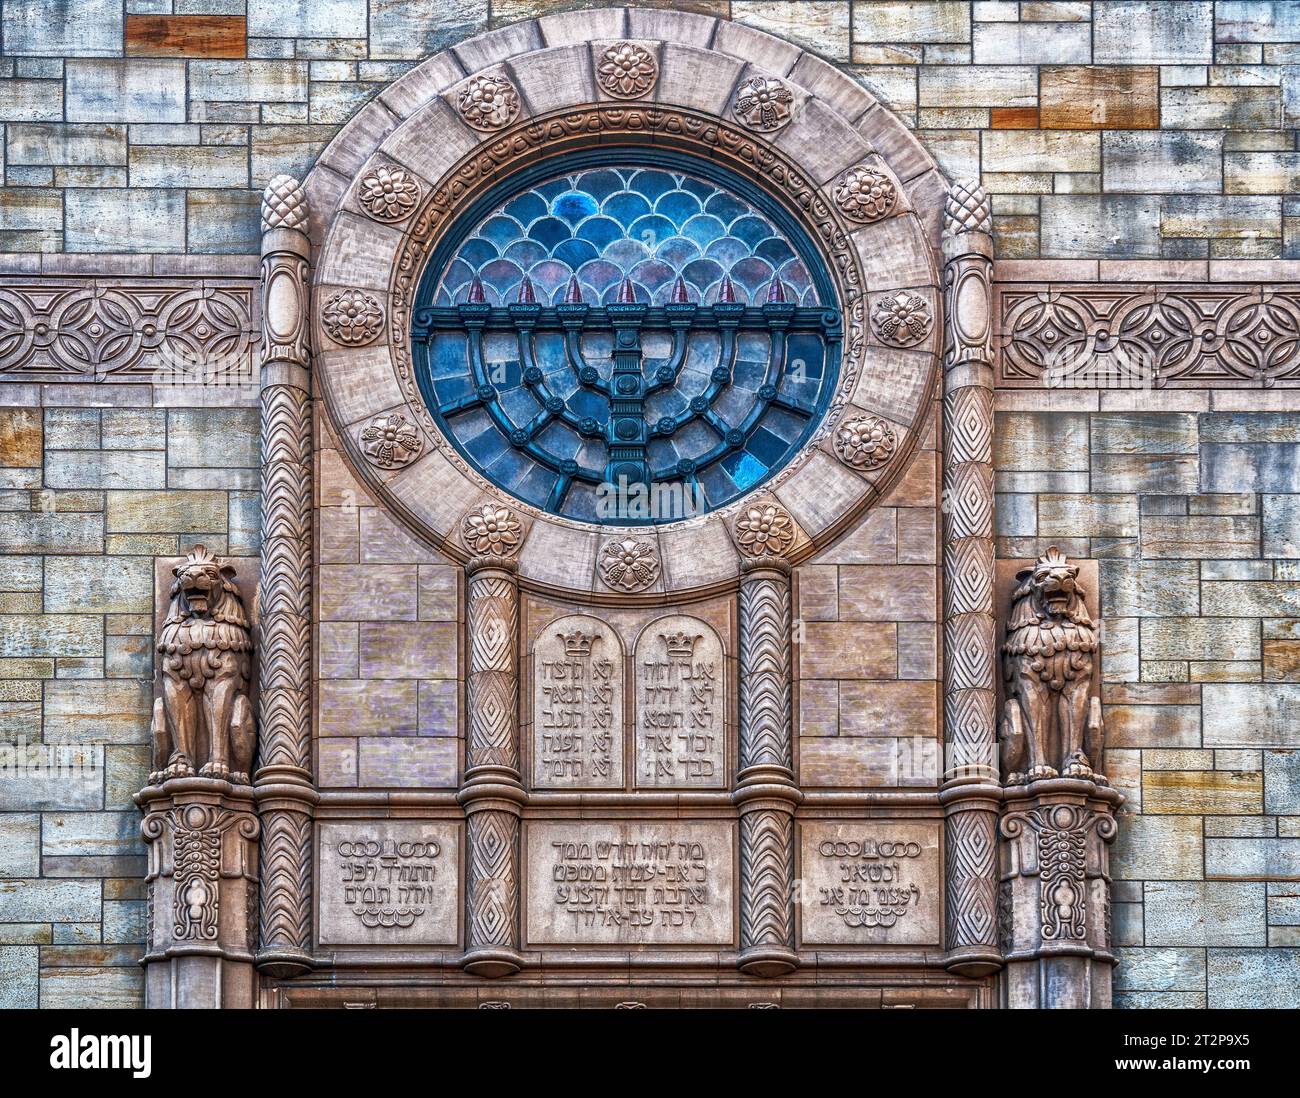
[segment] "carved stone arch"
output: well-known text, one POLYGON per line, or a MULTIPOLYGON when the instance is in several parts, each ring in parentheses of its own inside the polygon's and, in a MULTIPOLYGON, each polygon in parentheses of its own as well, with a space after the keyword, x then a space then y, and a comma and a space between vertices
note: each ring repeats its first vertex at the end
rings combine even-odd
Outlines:
MULTIPOLYGON (((938 376, 942 308, 938 250, 946 182, 933 158, 890 111, 834 66, 788 42, 729 21, 680 12, 615 8, 544 16, 469 39, 429 59, 390 85, 341 129, 305 181, 313 249, 313 373, 347 456, 364 483, 415 531, 457 560, 468 559, 454 532, 464 512, 500 494, 443 437, 421 398, 409 354, 413 293, 442 232, 497 179, 578 149, 657 147, 726 166, 780 203, 813 240, 831 274, 844 328, 841 371, 831 405, 807 443, 761 490, 787 508, 798 528, 791 562, 798 563, 841 535, 902 473, 916 444, 938 376), (401 433, 377 461, 361 435, 401 433), (892 440, 866 461, 855 441, 874 432, 892 440), (755 107, 754 88, 773 94, 773 117, 755 107), (625 63, 612 77, 608 53, 624 48, 625 63)), ((591 563, 609 532, 516 503, 525 529, 517 557, 522 588, 625 603, 630 591, 611 592, 591 563)), ((645 600, 690 598, 736 587, 743 562, 729 525, 744 499, 704 515, 654 528, 664 559, 698 561, 693 569, 666 569, 645 600)))

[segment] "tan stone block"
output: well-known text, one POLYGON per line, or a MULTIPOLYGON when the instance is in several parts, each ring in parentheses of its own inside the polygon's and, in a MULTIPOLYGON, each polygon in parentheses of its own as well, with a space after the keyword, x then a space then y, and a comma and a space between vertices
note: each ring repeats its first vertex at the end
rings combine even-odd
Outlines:
POLYGON ((1158 660, 1198 659, 1203 660, 1253 660, 1259 656, 1260 637, 1258 621, 1246 618, 1172 617, 1143 619, 1141 626, 1141 650, 1144 658, 1158 660))
POLYGON ((803 641, 799 646, 798 658, 801 678, 881 679, 894 677, 897 669, 897 626, 892 623, 832 623, 810 622, 805 624, 803 641))
POLYGON ((1115 877, 1121 880, 1200 880, 1203 874, 1204 845, 1201 818, 1196 816, 1126 815, 1121 823, 1118 837, 1112 851, 1112 866, 1115 877))
POLYGON ((900 509, 883 506, 875 506, 870 509, 856 527, 813 559, 816 564, 845 564, 894 563, 898 558, 898 534, 897 517, 900 509))
POLYGON ((198 490, 111 490, 106 493, 106 528, 109 532, 202 534, 223 533, 228 529, 228 502, 226 492, 198 490))
POLYGON ((840 569, 839 618, 844 621, 863 620, 867 621, 938 620, 936 569, 924 566, 845 566, 840 569))
POLYGON ((839 683, 835 680, 803 680, 798 685, 799 710, 796 736, 835 736, 839 729, 839 683))
POLYGON ((932 451, 920 451, 914 454, 903 475, 880 502, 883 507, 933 507, 937 505, 937 455, 932 451))
POLYGON ((1118 747, 1198 748, 1201 744, 1200 707, 1187 705, 1108 705, 1103 708, 1108 745, 1118 747))
POLYGON ((900 679, 932 679, 937 676, 937 624, 926 622, 899 622, 898 627, 898 673, 900 679))
POLYGON ((795 580, 797 592, 796 618, 806 621, 832 621, 838 619, 838 569, 828 565, 804 565, 797 570, 795 580))
POLYGON ((1037 130, 988 130, 982 134, 982 159, 985 170, 995 173, 1082 172, 1097 172, 1101 170, 1101 143, 1100 134, 1041 129, 1037 130))
POLYGON ((1175 771, 1148 771, 1143 778, 1143 811, 1148 814, 1211 815, 1244 815, 1260 813, 1263 809, 1263 772, 1205 771, 1175 771))
POLYGON ((936 511, 928 508, 906 508, 899 508, 897 513, 898 535, 898 560, 900 564, 932 564, 937 562, 937 550, 936 511))
POLYGON ((937 780, 937 742, 932 738, 855 737, 806 737, 799 742, 799 782, 805 786, 857 788, 931 787, 937 780))
POLYGON ((1158 83, 1158 68, 1151 66, 1045 66, 1040 75, 1041 125, 1045 128, 1074 129, 1133 129, 1158 128, 1161 122, 1158 83))
POLYGON ((142 743, 146 741, 153 703, 152 683, 133 680, 107 680, 91 683, 80 681, 55 679, 45 683, 45 739, 49 742, 84 743, 142 743))
POLYGON ((1300 682, 1300 639, 1265 639, 1262 646, 1263 654, 1262 676, 1267 681, 1300 682))
POLYGON ((394 619, 412 621, 417 618, 417 566, 412 565, 322 565, 319 570, 320 620, 389 621, 394 619))
POLYGON ((937 726, 937 683, 933 681, 844 681, 840 689, 840 735, 845 736, 931 736, 937 726))
POLYGON ((1127 494, 1059 495, 1045 494, 1040 496, 1038 505, 1039 535, 1043 537, 1132 537, 1138 533, 1138 512, 1136 495, 1127 494))
POLYGON ((39 409, 25 408, 0 408, 0 466, 8 467, 37 468, 42 465, 42 447, 43 435, 41 413, 39 409))
POLYGON ((413 736, 417 730, 417 685, 414 679, 361 679, 357 680, 322 680, 318 687, 319 711, 319 733, 322 737, 413 736))
POLYGON ((330 564, 357 563, 359 558, 358 508, 323 507, 318 510, 319 524, 320 562, 330 564))
POLYGON ((399 678, 444 679, 456 677, 458 629, 454 622, 384 622, 366 621, 361 623, 359 640, 360 672, 362 678, 399 678))

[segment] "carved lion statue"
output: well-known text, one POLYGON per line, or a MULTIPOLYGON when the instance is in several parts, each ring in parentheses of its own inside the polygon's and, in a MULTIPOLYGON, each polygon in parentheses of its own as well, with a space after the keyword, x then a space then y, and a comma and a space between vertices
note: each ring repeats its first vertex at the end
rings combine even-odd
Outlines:
POLYGON ((150 783, 196 774, 247 784, 255 747, 255 727, 249 694, 252 636, 232 566, 220 562, 202 545, 195 545, 184 562, 172 570, 175 578, 170 590, 170 607, 156 646, 162 660, 163 695, 155 701, 152 727, 153 759, 150 783))
POLYGON ((1078 580, 1079 570, 1054 545, 1031 568, 1019 571, 1001 657, 1006 697, 1001 732, 1004 770, 1011 785, 1060 775, 1106 781, 1100 771, 1104 744, 1100 699, 1091 691, 1098 636, 1085 604, 1085 592, 1078 580))

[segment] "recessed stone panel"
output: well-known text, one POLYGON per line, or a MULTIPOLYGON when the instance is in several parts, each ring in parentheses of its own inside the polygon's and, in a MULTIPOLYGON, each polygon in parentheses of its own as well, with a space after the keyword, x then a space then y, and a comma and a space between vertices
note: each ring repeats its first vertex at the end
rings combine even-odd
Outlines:
POLYGON ((673 615, 652 621, 639 636, 634 654, 637 786, 644 787, 716 788, 727 784, 725 723, 726 703, 725 659, 720 637, 707 623, 689 616, 673 615))
POLYGON ((320 945, 455 946, 459 940, 459 825, 451 821, 372 821, 360 820, 320 824, 319 929, 320 945))
POLYGON ((621 643, 609 625, 589 616, 568 616, 551 623, 539 633, 532 655, 533 785, 539 788, 623 787, 623 753, 624 661, 621 643))
POLYGON ((807 945, 857 946, 862 945, 941 945, 942 936, 940 824, 936 821, 901 822, 863 819, 847 821, 808 821, 801 826, 802 942, 807 945))
POLYGON ((729 821, 683 822, 677 820, 592 822, 571 820, 526 825, 526 939, 529 946, 585 945, 590 946, 724 946, 734 942, 735 824, 729 821))

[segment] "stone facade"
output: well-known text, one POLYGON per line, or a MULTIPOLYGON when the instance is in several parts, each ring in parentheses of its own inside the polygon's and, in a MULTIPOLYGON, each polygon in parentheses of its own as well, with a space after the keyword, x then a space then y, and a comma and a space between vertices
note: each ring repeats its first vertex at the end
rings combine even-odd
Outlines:
MULTIPOLYGON (((973 178, 990 194, 995 332, 994 547, 1000 562, 1035 558, 1053 546, 1096 566, 1108 776, 1125 799, 1110 857, 1115 1006, 1297 1006, 1300 744, 1300 416, 1294 370, 1299 15, 1285 3, 680 2, 646 5, 646 40, 679 35, 745 63, 774 68, 837 107, 865 88, 901 127, 862 130, 900 184, 897 213, 916 221, 934 255, 918 253, 914 269, 939 266, 940 216, 948 180, 973 178), (1057 377, 1057 333, 1079 329, 1091 376, 1057 377), (781 37, 832 61, 848 80, 751 28, 781 37)), ((342 286, 386 296, 389 280, 347 225, 377 222, 348 186, 371 151, 428 97, 394 81, 440 49, 460 44, 455 80, 525 50, 469 36, 574 8, 603 6, 515 1, 5 3, 0 57, 0 724, 15 763, 0 771, 0 1003, 10 1006, 141 1005, 146 951, 146 849, 132 795, 146 783, 154 685, 155 565, 201 543, 225 558, 257 558, 263 534, 257 335, 261 190, 277 175, 310 176, 318 307, 342 286), (326 216, 341 202, 343 235, 325 247, 326 216)), ((868 412, 884 417, 898 456, 854 522, 825 535, 815 493, 777 494, 800 526, 793 566, 760 573, 749 595, 722 597, 741 582, 744 547, 658 543, 660 570, 615 613, 603 545, 524 553, 518 562, 520 636, 533 640, 559 617, 591 610, 570 596, 556 597, 576 560, 624 658, 625 733, 635 746, 634 654, 644 627, 671 614, 707 621, 734 697, 716 716, 724 749, 714 766, 742 774, 686 793, 641 790, 636 750, 609 783, 642 798, 641 816, 601 823, 600 842, 684 845, 709 876, 717 897, 681 939, 691 964, 722 953, 735 983, 708 1002, 836 1003, 838 993, 798 973, 754 992, 807 945, 833 953, 865 932, 818 896, 835 885, 832 859, 818 851, 859 837, 837 803, 893 843, 918 894, 938 897, 945 753, 945 519, 966 505, 945 481, 942 391, 891 351, 868 412), (781 666, 753 643, 753 605, 789 593, 789 757, 757 748, 741 709, 747 668, 781 666), (678 798, 695 800, 705 818, 669 826, 678 798)), ((474 909, 432 891, 405 936, 338 906, 320 910, 313 940, 297 943, 348 970, 358 948, 412 943, 446 972, 477 955, 481 977, 532 951, 665 942, 604 933, 573 936, 582 912, 536 906, 548 874, 612 871, 618 863, 582 856, 570 844, 601 794, 546 789, 541 808, 519 808, 550 759, 540 747, 532 649, 506 669, 474 660, 467 552, 457 533, 469 496, 434 499, 446 519, 414 524, 401 468, 429 467, 429 452, 401 452, 394 472, 367 457, 359 432, 402 401, 372 372, 390 337, 321 321, 312 343, 312 794, 319 793, 321 903, 345 894, 348 819, 390 808, 375 835, 407 846, 410 873, 500 883, 524 898, 520 912, 474 909), (474 699, 492 684, 475 674, 518 678, 520 758, 475 748, 474 699), (513 855, 494 861, 494 836, 511 835, 513 855)), ((938 900, 904 915, 903 933, 870 932, 894 962, 937 974, 930 987, 864 980, 857 1003, 992 1003, 994 981, 949 975, 938 900)), ((333 997, 313 982, 269 984, 263 1001, 377 1001, 363 981, 333 997)), ((452 977, 447 1001, 542 996, 452 977)), ((813 157, 798 135, 812 109, 775 122, 777 148, 813 157)), ((698 987, 637 991, 652 1006, 704 1001, 698 987)), ((585 1002, 616 1003, 629 989, 589 989, 585 1002)), ((888 225, 854 231, 901 248, 888 225)), ((614 40, 609 12, 580 18, 614 40)))

